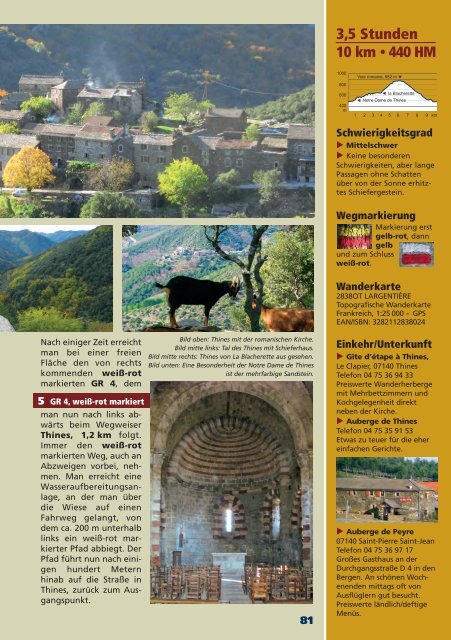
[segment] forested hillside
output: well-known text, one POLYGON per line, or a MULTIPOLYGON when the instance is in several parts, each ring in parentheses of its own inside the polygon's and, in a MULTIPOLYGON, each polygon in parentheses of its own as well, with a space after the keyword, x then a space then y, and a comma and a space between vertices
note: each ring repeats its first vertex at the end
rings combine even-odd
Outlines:
POLYGON ((211 74, 208 86, 208 98, 218 105, 246 107, 256 105, 303 89, 314 81, 314 27, 307 25, 47 25, 6 25, 0 33, 0 53, 1 59, 0 88, 15 90, 20 73, 48 74, 63 71, 68 77, 91 78, 105 84, 146 78, 150 97, 161 101, 171 92, 192 92, 200 99, 204 91, 202 72, 207 71, 211 74))
POLYGON ((101 226, 79 237, 62 242, 30 260, 22 266, 3 273, 0 280, 0 308, 16 329, 21 330, 107 330, 112 320, 112 230, 110 226, 101 226))
POLYGON ((315 89, 313 85, 293 94, 271 101, 252 108, 247 110, 250 117, 260 120, 273 119, 283 123, 297 123, 314 124, 315 118, 315 89))
POLYGON ((428 479, 432 481, 438 481, 438 461, 424 458, 409 459, 411 458, 345 458, 337 458, 337 476, 355 476, 364 475, 378 477, 392 477, 402 479, 428 479))

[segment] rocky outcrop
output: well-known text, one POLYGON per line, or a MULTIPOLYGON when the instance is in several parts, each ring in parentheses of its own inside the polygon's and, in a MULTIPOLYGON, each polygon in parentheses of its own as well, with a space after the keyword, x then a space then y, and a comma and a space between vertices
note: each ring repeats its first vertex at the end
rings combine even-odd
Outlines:
POLYGON ((14 328, 9 321, 9 320, 2 316, 0 316, 0 332, 14 332, 15 330, 14 328))

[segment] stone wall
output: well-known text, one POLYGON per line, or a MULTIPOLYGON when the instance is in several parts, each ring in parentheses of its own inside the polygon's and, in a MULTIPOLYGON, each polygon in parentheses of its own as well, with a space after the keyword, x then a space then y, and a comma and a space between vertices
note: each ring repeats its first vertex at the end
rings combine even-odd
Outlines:
POLYGON ((213 491, 185 486, 171 479, 164 489, 165 507, 164 523, 161 529, 160 556, 160 564, 171 564, 173 550, 182 550, 182 564, 211 564, 212 552, 240 552, 248 554, 245 559, 249 562, 266 562, 272 564, 298 564, 302 555, 299 529, 291 527, 291 509, 296 497, 296 488, 294 482, 287 489, 288 504, 282 511, 280 538, 273 541, 264 524, 262 515, 265 509, 265 503, 268 487, 254 488, 238 492, 219 487, 213 491), (234 532, 230 535, 219 529, 220 525, 220 507, 230 500, 237 500, 237 515, 235 515, 234 532), (180 536, 183 532, 183 546, 180 548, 180 536))

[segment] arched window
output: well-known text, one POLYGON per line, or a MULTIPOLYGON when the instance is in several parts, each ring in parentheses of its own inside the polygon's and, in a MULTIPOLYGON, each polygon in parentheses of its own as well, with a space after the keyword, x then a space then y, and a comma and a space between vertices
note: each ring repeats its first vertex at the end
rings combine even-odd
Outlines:
POLYGON ((272 503, 271 520, 271 535, 273 540, 278 540, 280 536, 280 524, 281 520, 280 507, 280 498, 275 498, 272 503))
POLYGON ((234 521, 233 509, 229 507, 224 510, 224 532, 227 533, 233 533, 234 521))

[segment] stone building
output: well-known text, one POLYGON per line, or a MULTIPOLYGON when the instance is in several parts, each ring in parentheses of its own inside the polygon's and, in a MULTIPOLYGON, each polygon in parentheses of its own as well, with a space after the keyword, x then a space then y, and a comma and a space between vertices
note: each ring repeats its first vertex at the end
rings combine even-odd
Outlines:
POLYGON ((5 167, 10 158, 17 153, 24 147, 30 147, 35 148, 39 146, 39 142, 36 136, 23 134, 4 134, 0 133, 0 177, 1 179, 5 167))
POLYGON ((17 124, 19 128, 22 128, 25 124, 34 120, 34 116, 28 112, 24 112, 20 110, 13 109, 9 110, 4 110, 0 108, 0 124, 17 124))
POLYGON ((131 138, 123 127, 98 126, 89 124, 85 124, 76 135, 75 140, 74 159, 81 161, 85 161, 95 163, 100 163, 105 160, 109 160, 116 156, 120 161, 132 159, 132 151, 131 138))
POLYGON ((217 137, 207 135, 203 132, 184 135, 176 135, 173 144, 173 155, 174 159, 178 159, 189 158, 203 169, 210 179, 217 175, 215 156, 215 150, 217 141, 217 137))
POLYGON ((241 182, 251 182, 253 173, 256 169, 256 162, 258 147, 258 142, 238 139, 227 139, 221 138, 217 140, 215 148, 216 152, 215 157, 215 174, 226 172, 234 168, 239 173, 241 182))
POLYGON ((209 135, 216 135, 228 131, 244 132, 247 126, 247 114, 243 109, 223 108, 225 109, 216 108, 208 110, 205 119, 205 127, 209 135))
POLYGON ((52 87, 59 85, 64 82, 64 77, 60 76, 27 75, 22 75, 19 81, 19 91, 27 93, 33 96, 41 96, 46 97, 50 94, 52 87))
POLYGON ((141 95, 144 101, 147 97, 147 84, 146 80, 142 77, 139 81, 131 82, 119 82, 115 85, 117 89, 126 89, 132 91, 138 91, 141 95))
POLYGON ((438 494, 436 490, 411 479, 400 479, 365 477, 336 478, 336 506, 339 519, 357 520, 361 518, 365 521, 368 517, 385 520, 395 519, 413 521, 420 521, 436 519, 438 512, 438 494))
POLYGON ((26 92, 11 92, 6 95, 1 97, 0 98, 0 109, 5 110, 16 110, 20 109, 21 104, 25 101, 31 96, 26 92))
POLYGON ((315 175, 315 130, 313 126, 298 124, 290 124, 288 128, 287 139, 288 162, 287 167, 288 179, 292 181, 298 181, 302 183, 314 183, 315 175))
POLYGON ((92 116, 88 116, 83 119, 83 124, 89 125, 102 126, 114 126, 114 118, 109 115, 94 115, 92 116))
POLYGON ((46 152, 51 159, 52 163, 58 167, 61 167, 70 161, 75 159, 75 138, 82 131, 82 126, 62 124, 44 124, 39 130, 37 134, 39 138, 42 150, 46 152))
POLYGON ((303 382, 160 382, 152 384, 150 434, 151 458, 151 553, 154 566, 171 565, 175 551, 183 565, 211 566, 214 562, 241 582, 245 563, 265 563, 270 566, 281 565, 307 569, 312 568, 312 401, 309 389, 303 382))
POLYGON ((120 112, 123 117, 132 120, 136 119, 143 112, 143 96, 142 89, 134 88, 134 83, 121 83, 112 88, 103 88, 91 86, 86 86, 78 93, 77 102, 81 103, 85 109, 93 102, 100 102, 104 104, 107 110, 111 113, 116 110, 120 112))
POLYGON ((66 80, 50 88, 50 98, 58 111, 64 114, 77 102, 77 97, 84 86, 84 80, 66 80))
POLYGON ((259 141, 252 141, 242 140, 240 135, 231 135, 230 132, 221 136, 212 136, 196 132, 192 134, 175 136, 174 144, 174 158, 180 159, 187 157, 197 164, 201 166, 210 179, 214 180, 220 173, 224 173, 233 169, 237 171, 242 183, 252 182, 254 172, 258 170, 267 170, 276 169, 280 170, 282 179, 285 179, 287 156, 286 150, 280 149, 263 149, 259 141))
POLYGON ((141 186, 152 187, 156 187, 158 182, 157 179, 158 174, 164 171, 167 166, 171 163, 172 159, 173 137, 169 135, 153 133, 147 134, 137 134, 133 136, 133 161, 138 180, 141 186))

